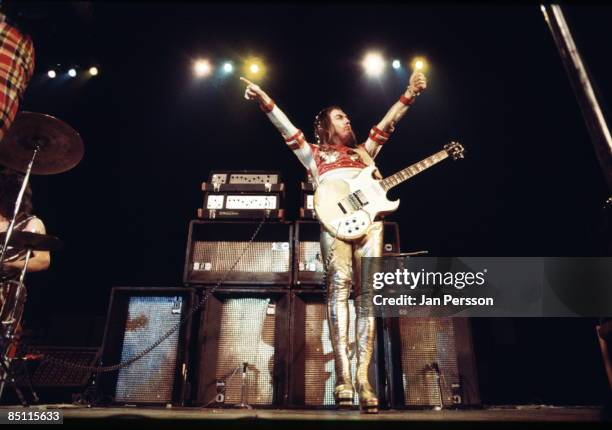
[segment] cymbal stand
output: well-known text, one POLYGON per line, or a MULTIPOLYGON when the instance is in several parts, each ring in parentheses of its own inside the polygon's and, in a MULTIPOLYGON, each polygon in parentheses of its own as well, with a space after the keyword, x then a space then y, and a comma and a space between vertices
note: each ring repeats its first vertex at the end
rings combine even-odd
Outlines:
POLYGON ((24 194, 28 184, 31 171, 36 157, 40 148, 40 143, 36 142, 33 146, 33 154, 28 166, 26 173, 23 180, 21 188, 16 200, 15 205, 13 216, 7 229, 4 243, 0 252, 0 268, 4 261, 5 253, 8 246, 21 205, 24 194))

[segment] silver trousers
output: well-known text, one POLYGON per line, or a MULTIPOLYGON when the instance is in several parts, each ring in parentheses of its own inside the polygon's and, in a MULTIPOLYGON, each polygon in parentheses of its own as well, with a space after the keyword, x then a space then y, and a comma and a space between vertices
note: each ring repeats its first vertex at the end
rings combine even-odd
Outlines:
POLYGON ((348 301, 352 284, 355 292, 357 370, 356 383, 361 401, 376 396, 368 379, 368 371, 373 358, 376 330, 372 307, 373 289, 361 287, 361 257, 382 257, 383 241, 383 222, 374 222, 367 235, 358 241, 346 242, 335 238, 323 229, 320 240, 323 259, 328 265, 326 269, 327 277, 327 304, 328 320, 334 354, 336 379, 336 388, 343 386, 353 388, 348 350, 349 310, 348 301))

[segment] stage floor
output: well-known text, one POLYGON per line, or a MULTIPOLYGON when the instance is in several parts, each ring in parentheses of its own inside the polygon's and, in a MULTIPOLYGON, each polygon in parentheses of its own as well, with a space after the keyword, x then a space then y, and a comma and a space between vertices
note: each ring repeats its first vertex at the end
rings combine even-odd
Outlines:
POLYGON ((57 409, 62 409, 64 416, 64 424, 71 424, 87 426, 100 424, 105 427, 127 425, 131 428, 141 427, 145 428, 156 427, 179 428, 192 427, 216 429, 221 428, 245 428, 250 430, 256 428, 268 429, 273 428, 311 428, 319 430, 329 428, 339 429, 352 428, 379 428, 383 429, 400 428, 509 428, 522 427, 526 424, 537 427, 558 428, 560 424, 578 428, 610 426, 610 422, 604 422, 602 418, 602 407, 559 407, 534 405, 485 407, 480 409, 464 410, 385 410, 376 415, 365 415, 355 411, 314 410, 240 409, 214 409, 190 407, 186 408, 173 407, 169 408, 138 407, 84 407, 65 404, 64 405, 34 405, 28 409, 17 406, 0 406, 1 411, 9 410, 31 411, 57 409))

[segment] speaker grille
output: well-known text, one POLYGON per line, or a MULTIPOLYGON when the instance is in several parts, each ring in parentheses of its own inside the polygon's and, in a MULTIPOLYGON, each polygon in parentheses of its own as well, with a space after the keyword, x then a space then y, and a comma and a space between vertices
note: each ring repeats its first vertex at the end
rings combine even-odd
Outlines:
POLYGON ((401 342, 404 396, 406 405, 417 406, 440 405, 441 397, 444 405, 453 404, 452 393, 452 384, 459 384, 458 367, 456 357, 455 336, 452 318, 399 318, 401 342), (441 375, 440 380, 440 388, 438 388, 437 373, 431 365, 436 362, 441 375))
MULTIPOLYGON (((39 387, 50 386, 82 386, 86 383, 91 371, 60 366, 53 365, 48 361, 43 361, 32 376, 32 384, 39 387)), ((48 356, 53 356, 54 358, 81 365, 90 366, 94 364, 97 355, 97 351, 48 351, 43 353, 48 356)))
POLYGON ((225 403, 234 404, 241 402, 241 383, 242 363, 247 362, 245 402, 252 405, 270 405, 273 401, 273 371, 275 364, 275 308, 268 298, 227 298, 221 304, 219 343, 219 356, 216 369, 216 379, 226 381, 225 403))
MULTIPOLYGON (((171 403, 174 384, 179 334, 178 329, 168 338, 163 341, 159 346, 139 360, 129 366, 119 370, 116 388, 115 398, 116 402, 171 403)), ((168 331, 180 321, 181 315, 182 297, 140 297, 134 296, 129 299, 128 317, 126 322, 121 357, 122 361, 127 360, 156 341, 160 336, 168 331)))
MULTIPOLYGON (((86 385, 93 371, 62 366, 58 365, 51 361, 42 360, 33 362, 34 371, 28 365, 28 370, 31 377, 29 382, 36 387, 81 387, 86 385)), ((99 350, 95 348, 61 347, 22 345, 18 355, 22 355, 34 353, 41 353, 46 357, 50 357, 68 362, 86 366, 95 366, 99 350)), ((27 376, 23 373, 23 369, 20 362, 15 361, 11 363, 12 369, 16 374, 17 385, 24 386, 28 384, 27 376)))
POLYGON ((290 272, 290 251, 289 242, 253 242, 247 247, 248 242, 220 241, 216 242, 196 241, 194 245, 193 258, 193 270, 220 272, 225 272, 229 270, 246 247, 246 251, 234 269, 235 272, 263 273, 279 273, 290 272))
MULTIPOLYGON (((306 405, 313 406, 330 406, 335 405, 334 390, 336 379, 334 365, 333 352, 327 320, 327 307, 325 303, 317 302, 307 302, 305 306, 305 382, 305 393, 304 400, 306 405)), ((356 372, 355 336, 355 313, 353 300, 349 300, 349 314, 350 318, 349 329, 349 355, 353 379, 356 372)), ((357 396, 355 396, 354 405, 358 404, 357 396)))

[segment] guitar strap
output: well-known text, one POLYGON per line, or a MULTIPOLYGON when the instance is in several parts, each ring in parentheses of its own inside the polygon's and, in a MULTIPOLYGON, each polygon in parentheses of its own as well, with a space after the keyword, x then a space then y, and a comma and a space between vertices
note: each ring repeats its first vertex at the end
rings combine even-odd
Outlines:
MULTIPOLYGON (((366 165, 369 166, 375 165, 374 159, 370 156, 368 152, 364 149, 363 145, 359 145, 353 149, 357 152, 366 165)), ((376 167, 376 170, 374 171, 374 175, 376 179, 383 179, 382 175, 380 173, 376 167)))

